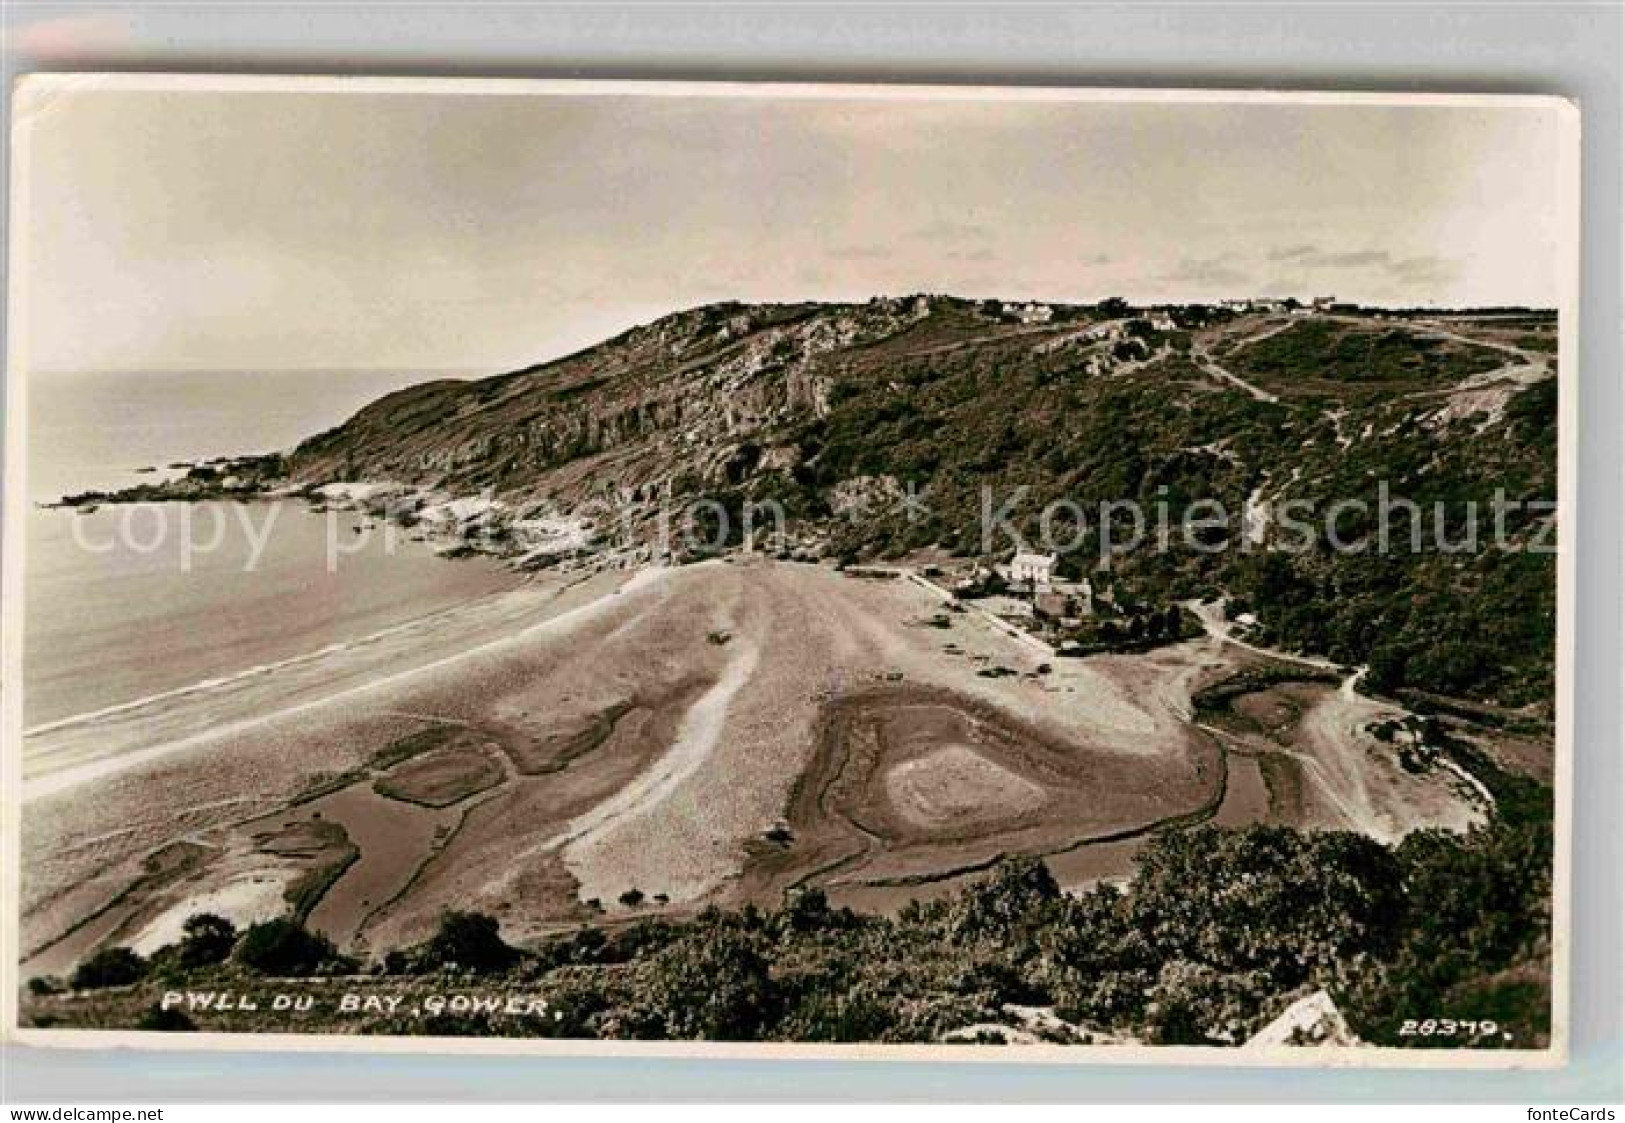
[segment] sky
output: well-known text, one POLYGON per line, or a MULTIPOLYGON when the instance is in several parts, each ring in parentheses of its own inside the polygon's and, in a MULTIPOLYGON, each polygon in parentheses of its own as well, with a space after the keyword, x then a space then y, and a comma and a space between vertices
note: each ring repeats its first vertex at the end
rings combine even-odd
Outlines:
POLYGON ((1557 305, 1560 291, 1560 113, 1548 107, 1424 107, 910 98, 323 92, 115 90, 93 85, 25 91, 17 131, 24 145, 25 366, 34 374, 71 371, 389 369, 495 372, 567 353, 677 309, 718 301, 856 300, 921 292, 1081 303, 1117 294, 1143 303, 1260 295, 1331 296, 1373 304, 1557 305))

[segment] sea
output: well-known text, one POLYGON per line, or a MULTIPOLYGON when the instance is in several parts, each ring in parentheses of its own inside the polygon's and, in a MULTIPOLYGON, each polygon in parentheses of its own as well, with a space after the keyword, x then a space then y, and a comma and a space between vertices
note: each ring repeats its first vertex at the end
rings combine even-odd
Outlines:
POLYGON ((353 515, 315 513, 302 502, 104 505, 92 512, 43 506, 71 493, 114 489, 175 473, 172 465, 220 456, 282 450, 339 423, 382 394, 439 375, 420 372, 303 371, 287 373, 169 373, 36 375, 29 381, 23 633, 23 718, 25 730, 229 677, 354 640, 517 584, 520 578, 490 559, 443 559, 426 545, 353 515))

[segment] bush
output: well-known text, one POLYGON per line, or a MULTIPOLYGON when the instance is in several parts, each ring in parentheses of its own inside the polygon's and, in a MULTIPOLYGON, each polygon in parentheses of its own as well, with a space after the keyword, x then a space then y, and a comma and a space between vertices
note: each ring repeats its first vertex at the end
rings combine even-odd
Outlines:
POLYGON ((341 962, 334 945, 322 934, 308 931, 300 924, 290 919, 280 918, 250 925, 235 945, 234 958, 243 965, 262 974, 277 976, 301 976, 313 974, 323 967, 341 962))
POLYGON ((442 915, 438 932, 423 949, 422 964, 425 968, 457 967, 482 973, 501 971, 512 965, 518 957, 517 951, 502 940, 499 931, 499 923, 495 918, 476 912, 451 910, 442 915))
POLYGON ((661 1036, 673 1039, 752 1040, 773 1017, 774 993, 767 962, 746 934, 730 927, 711 934, 701 931, 667 948, 642 964, 640 995, 661 1036))
POLYGON ((1263 973, 1225 974, 1205 965, 1174 960, 1163 967, 1151 992, 1145 1018, 1144 1035, 1155 1045, 1240 1045, 1266 1019, 1267 999, 1276 992, 1263 973))
POLYGON ((95 989, 127 985, 141 980, 146 974, 148 965, 145 959, 131 949, 123 947, 111 947, 99 951, 77 966, 71 977, 70 984, 74 990, 95 989))
MULTIPOLYGON (((1451 746, 1497 799, 1494 818, 1468 835, 1420 830, 1392 849, 1355 834, 1266 827, 1165 831, 1147 840, 1131 884, 1063 894, 1041 859, 1006 859, 979 881, 936 899, 910 902, 890 918, 833 908, 819 888, 793 890, 777 910, 707 908, 696 916, 561 933, 527 956, 502 942, 496 919, 476 913, 447 912, 430 942, 385 958, 390 973, 419 971, 425 963, 490 971, 524 961, 513 981, 534 983, 560 1017, 526 1022, 471 1016, 391 1021, 382 1031, 676 1039, 928 1042, 968 1026, 1007 1020, 1004 1004, 1053 1005, 1062 1019, 1163 1044, 1239 1045, 1296 997, 1325 987, 1364 1042, 1410 1047, 1453 1043, 1398 1037, 1398 1028, 1414 1010, 1450 1010, 1455 1018, 1491 1018, 1510 1034, 1474 1046, 1537 1047, 1550 1038, 1551 882, 1551 789, 1499 771, 1451 746)), ((267 974, 301 975, 344 963, 327 940, 286 919, 251 926, 236 943, 236 961, 267 974)), ((74 986, 108 986, 152 976, 155 969, 128 949, 109 949, 81 964, 74 986)), ((140 1028, 185 1029, 184 1016, 145 1012, 140 1028)), ((42 1025, 73 1003, 51 1002, 28 1016, 42 1025)), ((218 938, 219 924, 189 925, 188 939, 218 938)), ((34 980, 28 989, 37 997, 50 993, 49 980, 34 980)))
POLYGON ((137 1030, 160 1031, 191 1031, 196 1029, 195 1023, 184 1013, 175 1009, 167 1009, 157 1005, 153 1005, 144 1010, 134 1026, 137 1030))
POLYGON ((199 913, 188 918, 183 926, 184 936, 178 948, 177 958, 180 965, 186 967, 206 966, 222 962, 230 957, 238 936, 235 926, 227 919, 211 913, 199 913))
POLYGON ((861 986, 855 986, 847 990, 830 993, 815 989, 802 996, 791 1016, 779 1028, 779 1036, 793 1041, 863 1043, 884 1040, 896 1024, 892 1008, 893 996, 874 992, 861 986))

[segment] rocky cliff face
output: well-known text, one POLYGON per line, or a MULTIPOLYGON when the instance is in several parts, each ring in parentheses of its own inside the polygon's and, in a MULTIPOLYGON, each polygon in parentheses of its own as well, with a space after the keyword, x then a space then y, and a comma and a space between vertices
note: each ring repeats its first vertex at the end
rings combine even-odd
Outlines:
POLYGON ((826 411, 832 372, 843 354, 904 332, 932 316, 933 302, 922 298, 851 305, 718 305, 677 313, 559 361, 476 381, 438 381, 403 390, 373 403, 343 425, 304 442, 290 458, 290 472, 298 481, 386 480, 461 494, 489 491, 511 508, 544 502, 568 508, 591 498, 630 502, 737 482, 743 472, 791 469, 800 457, 793 445, 774 444, 773 437, 797 420, 826 411))

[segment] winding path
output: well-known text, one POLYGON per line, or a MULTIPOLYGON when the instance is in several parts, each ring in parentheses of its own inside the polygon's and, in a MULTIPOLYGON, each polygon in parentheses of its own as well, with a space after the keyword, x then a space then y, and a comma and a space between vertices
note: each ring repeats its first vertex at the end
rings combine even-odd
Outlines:
POLYGON ((1202 345, 1193 343, 1191 351, 1191 360, 1204 372, 1249 394, 1256 400, 1273 404, 1279 403, 1280 398, 1239 377, 1218 363, 1202 345))

